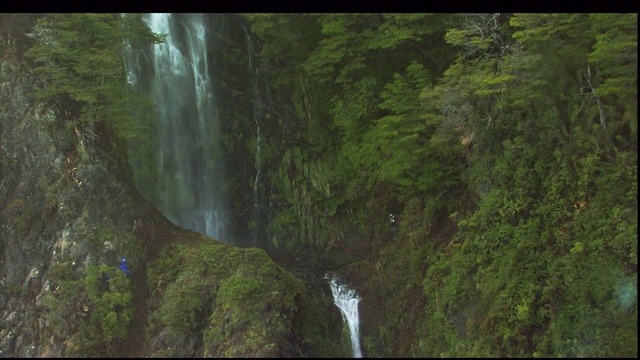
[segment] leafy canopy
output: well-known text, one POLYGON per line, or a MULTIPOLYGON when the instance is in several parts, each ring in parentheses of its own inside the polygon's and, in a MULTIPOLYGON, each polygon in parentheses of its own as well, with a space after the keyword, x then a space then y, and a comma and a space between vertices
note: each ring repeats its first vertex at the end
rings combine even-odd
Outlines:
POLYGON ((126 72, 124 62, 124 52, 128 41, 158 43, 164 40, 162 36, 152 33, 141 20, 140 15, 123 15, 104 13, 74 13, 72 14, 49 14, 38 19, 30 36, 35 40, 35 44, 26 54, 36 62, 35 70, 40 80, 40 85, 35 94, 37 98, 51 103, 62 113, 68 116, 71 126, 105 121, 115 128, 117 134, 124 138, 133 137, 139 129, 131 114, 135 109, 150 105, 126 83, 126 72))

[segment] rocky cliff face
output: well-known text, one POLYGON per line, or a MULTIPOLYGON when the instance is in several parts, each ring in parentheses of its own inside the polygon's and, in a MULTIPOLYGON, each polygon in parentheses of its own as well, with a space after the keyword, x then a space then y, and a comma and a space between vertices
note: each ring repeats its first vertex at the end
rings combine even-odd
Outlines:
POLYGON ((172 225, 165 217, 139 195, 133 184, 124 146, 102 123, 80 128, 67 125, 69 114, 57 114, 51 106, 33 101, 34 80, 27 65, 17 60, 5 48, 0 65, 0 221, 0 355, 9 357, 66 356, 341 356, 339 342, 340 317, 326 298, 274 263, 262 250, 235 248, 172 225), (123 256, 133 274, 129 278, 117 269, 123 256))

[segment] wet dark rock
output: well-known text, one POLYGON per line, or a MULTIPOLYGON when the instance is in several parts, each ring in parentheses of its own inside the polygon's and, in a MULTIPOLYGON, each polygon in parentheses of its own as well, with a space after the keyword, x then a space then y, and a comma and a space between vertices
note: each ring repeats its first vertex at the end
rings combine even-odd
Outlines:
MULTIPOLYGON (((111 139, 101 141, 109 136, 98 124, 75 127, 63 126, 69 119, 59 115, 50 105, 32 100, 34 81, 30 67, 8 56, 0 61, 0 195, 0 357, 68 357, 70 346, 80 338, 80 330, 94 309, 80 302, 73 317, 61 319, 50 303, 60 295, 60 280, 55 270, 63 268, 79 280, 86 276, 88 267, 102 265, 117 266, 120 256, 134 245, 142 249, 131 262, 138 265, 131 278, 133 318, 127 337, 120 348, 107 350, 115 356, 167 356, 190 357, 207 355, 278 356, 292 357, 331 353, 330 340, 321 353, 318 345, 309 343, 308 335, 302 333, 302 314, 314 306, 276 306, 258 314, 256 319, 243 319, 247 312, 243 307, 256 304, 237 304, 232 314, 221 312, 226 317, 241 317, 233 321, 241 325, 234 331, 227 329, 221 341, 202 342, 207 329, 218 329, 225 321, 209 315, 216 309, 206 308, 198 319, 201 326, 190 333, 177 333, 149 314, 162 307, 165 298, 154 298, 156 289, 147 288, 146 267, 164 256, 162 252, 169 244, 203 241, 198 234, 173 226, 165 217, 140 196, 134 185, 123 148, 111 139), (263 333, 261 329, 242 327, 250 321, 272 327, 283 324, 276 333, 263 333), (64 321, 69 327, 54 329, 54 323, 64 321), (254 346, 271 345, 254 348, 242 341, 250 336, 254 346)), ((262 284, 270 285, 269 298, 277 302, 279 287, 299 282, 275 273, 266 277, 256 270, 273 265, 266 255, 231 266, 225 255, 226 247, 221 247, 219 266, 244 270, 262 284)), ((323 326, 315 334, 329 333, 321 304, 314 316, 313 326, 323 326)), ((208 292, 192 292, 188 296, 202 296, 210 302, 216 297, 215 288, 208 292)), ((229 255, 244 256, 250 249, 236 250, 229 255)), ((173 279, 160 286, 163 290, 174 284, 173 279)), ((230 273, 220 273, 224 280, 230 273)))

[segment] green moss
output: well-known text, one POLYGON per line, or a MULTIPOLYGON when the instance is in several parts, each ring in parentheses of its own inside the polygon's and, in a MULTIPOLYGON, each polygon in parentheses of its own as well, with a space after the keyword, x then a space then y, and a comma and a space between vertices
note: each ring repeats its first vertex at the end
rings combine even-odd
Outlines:
POLYGON ((300 320, 301 332, 306 344, 310 346, 312 350, 307 356, 324 358, 335 357, 349 357, 352 355, 350 338, 346 340, 347 347, 341 346, 346 343, 342 340, 345 335, 349 337, 347 329, 345 333, 344 326, 342 332, 336 330, 340 325, 339 324, 345 325, 341 317, 332 317, 327 311, 334 306, 332 299, 327 303, 319 296, 311 291, 303 291, 298 296, 296 300, 299 305, 300 311, 300 320))
POLYGON ((18 234, 25 236, 31 229, 31 224, 33 217, 32 211, 27 204, 23 199, 16 199, 7 206, 3 212, 8 217, 10 225, 15 228, 18 234))
POLYGON ((165 329, 175 336, 189 335, 203 338, 203 356, 241 357, 246 356, 279 356, 283 348, 291 354, 302 356, 301 349, 291 347, 302 342, 315 349, 318 355, 329 356, 340 353, 331 341, 325 341, 331 334, 326 319, 325 306, 313 295, 306 294, 306 289, 302 282, 271 261, 263 250, 255 248, 242 249, 215 242, 205 238, 205 240, 171 245, 162 254, 160 258, 149 266, 148 283, 152 291, 150 305, 152 309, 148 338, 155 336, 165 329))
MULTIPOLYGON (((7 156, 5 156, 0 158, 0 172, 8 179, 12 179, 14 175, 18 165, 18 157, 14 158, 7 156)), ((0 134, 2 134, 1 130, 0 134)))

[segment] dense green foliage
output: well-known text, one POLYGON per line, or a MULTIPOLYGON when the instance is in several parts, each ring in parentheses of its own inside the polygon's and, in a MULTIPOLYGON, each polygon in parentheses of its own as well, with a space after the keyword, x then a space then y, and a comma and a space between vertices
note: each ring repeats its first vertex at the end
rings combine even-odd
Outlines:
POLYGON ((67 356, 80 356, 100 357, 117 355, 121 343, 128 334, 133 312, 130 303, 132 299, 130 280, 116 267, 111 267, 103 264, 99 266, 87 266, 86 275, 80 276, 74 267, 75 263, 65 262, 56 265, 52 271, 55 276, 56 282, 51 286, 54 290, 51 294, 47 294, 43 302, 52 316, 48 328, 52 337, 65 340, 67 345, 67 356))
MULTIPOLYGON (((274 134, 281 141, 271 140, 278 149, 273 152, 278 170, 269 174, 271 184, 290 206, 284 207, 272 222, 272 234, 280 247, 306 243, 321 245, 338 237, 349 229, 331 226, 349 213, 348 222, 361 231, 376 219, 362 209, 353 214, 353 207, 363 204, 370 195, 408 198, 415 195, 424 196, 428 192, 437 196, 458 181, 448 173, 461 166, 459 161, 445 165, 444 158, 457 157, 458 153, 425 145, 431 142, 433 123, 424 122, 419 103, 413 102, 426 84, 431 82, 455 58, 442 38, 448 23, 457 21, 450 15, 418 14, 405 15, 393 14, 247 14, 253 32, 263 41, 259 58, 269 67, 268 80, 273 86, 273 97, 286 102, 288 98, 296 112, 295 133, 274 134), (395 195, 381 194, 391 187, 395 195), (281 238, 292 239, 283 244, 281 238), (295 51, 289 51, 293 42, 295 51)), ((274 127, 287 121, 289 114, 276 112, 270 119, 274 127)), ((432 206, 436 210, 442 205, 435 199, 432 206)))
MULTIPOLYGON (((263 164, 271 188, 269 202, 276 205, 269 232, 276 248, 319 247, 342 265, 374 305, 378 326, 362 325, 366 356, 571 357, 637 357, 637 14, 246 14, 252 31, 261 41, 260 61, 279 107, 265 117, 263 164), (387 222, 390 211, 399 217, 397 228, 391 229, 387 222)), ((153 292, 152 324, 176 334, 204 333, 205 351, 238 354, 271 346, 255 333, 265 317, 277 333, 286 322, 263 304, 293 308, 304 289, 292 278, 288 289, 272 289, 264 278, 281 276, 279 268, 268 266, 246 274, 239 264, 265 257, 260 253, 241 253, 211 245, 176 246, 149 269, 149 285, 153 292), (246 334, 245 348, 221 348, 232 334, 246 334), (222 254, 231 265, 218 267, 222 254)), ((33 33, 36 43, 29 54, 40 66, 36 69, 45 85, 37 94, 71 115, 70 127, 108 121, 122 138, 134 134, 135 95, 126 85, 123 62, 123 39, 132 39, 133 18, 104 14, 55 14, 40 19, 33 33)), ((113 324, 115 317, 130 318, 116 309, 127 304, 126 289, 98 289, 91 268, 84 279, 61 267, 60 301, 54 298, 50 306, 69 316, 85 316, 86 329, 65 329, 61 319, 57 336, 79 334, 90 341, 73 343, 92 353, 95 340, 103 346, 124 336, 113 324)), ((324 355, 331 354, 330 345, 320 343, 324 331, 317 313, 307 313, 299 332, 324 355)), ((24 230, 29 219, 26 213, 14 226, 24 230)), ((26 209, 25 204, 13 202, 9 211, 26 209)), ((139 40, 160 40, 148 33, 139 40)))
MULTIPOLYGON (((368 272, 363 291, 388 294, 384 321, 379 329, 363 330, 368 356, 637 356, 637 14, 316 14, 251 14, 244 16, 262 42, 261 61, 270 66, 269 81, 280 100, 289 98, 298 115, 296 140, 282 134, 278 170, 271 172, 274 202, 284 199, 291 205, 279 210, 271 226, 278 247, 317 246, 341 253, 361 238, 372 246, 365 254, 351 253, 351 260, 365 258, 352 266, 354 275, 368 272), (400 215, 396 235, 385 227, 389 211, 400 215), (402 309, 412 308, 412 329, 402 309), (398 335, 408 333, 414 338, 405 345, 398 335), (376 348, 375 336, 385 349, 376 348), (376 280, 382 273, 387 281, 376 280)), ((270 119, 275 125, 286 115, 276 113, 270 119)))
POLYGON ((135 93, 126 81, 126 74, 124 64, 124 50, 127 42, 161 42, 163 37, 152 33, 141 23, 139 15, 132 15, 80 13, 64 14, 47 14, 39 19, 29 35, 35 42, 26 55, 36 62, 35 70, 41 81, 36 93, 37 98, 51 102, 61 113, 67 115, 69 128, 100 122, 108 123, 122 139, 139 135, 139 127, 133 116, 145 107, 149 108, 151 104, 143 97, 135 93))

